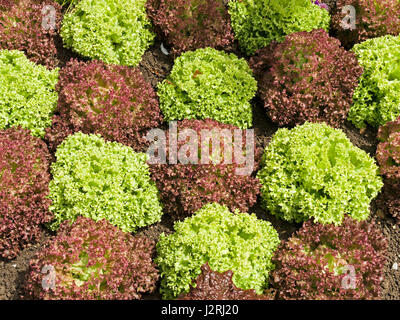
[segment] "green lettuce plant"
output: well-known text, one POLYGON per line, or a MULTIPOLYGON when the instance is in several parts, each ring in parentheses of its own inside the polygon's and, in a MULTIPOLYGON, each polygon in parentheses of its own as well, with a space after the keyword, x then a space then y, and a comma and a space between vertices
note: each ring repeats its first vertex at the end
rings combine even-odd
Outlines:
POLYGON ((186 52, 176 59, 170 75, 163 82, 158 85, 158 93, 160 100, 160 106, 165 120, 202 119, 210 118, 226 124, 232 124, 242 128, 252 127, 252 112, 250 101, 255 95, 257 88, 257 83, 246 61, 233 54, 229 54, 210 48, 205 48, 186 52))
POLYGON ((309 0, 232 0, 228 2, 231 19, 231 23, 242 50, 248 55, 252 55, 256 50, 264 47, 274 40, 280 42, 284 40, 285 36, 298 31, 309 31, 322 28, 328 31, 330 20, 330 16, 327 10, 313 3, 309 0))
POLYGON ((378 168, 374 160, 364 151, 354 146, 341 130, 332 128, 323 123, 306 123, 304 125, 298 126, 291 130, 284 128, 278 130, 265 151, 262 161, 262 168, 257 175, 262 185, 261 193, 264 207, 273 214, 288 221, 300 222, 313 218, 315 222, 328 223, 341 224, 346 214, 357 220, 364 220, 368 218, 370 201, 377 195, 383 185, 382 180, 378 174, 378 168))
POLYGON ((51 126, 51 116, 57 104, 58 95, 55 90, 55 86, 58 80, 58 69, 50 70, 41 65, 37 65, 29 60, 23 52, 15 50, 0 50, 0 128, 3 129, 16 126, 20 126, 31 131, 31 135, 42 137, 45 132, 45 128, 51 126))
POLYGON ((143 153, 136 153, 131 148, 115 142, 107 142, 98 135, 89 135, 79 132, 70 136, 58 147, 55 155, 57 160, 50 166, 53 178, 49 186, 52 203, 50 209, 54 214, 55 219, 50 226, 55 231, 64 220, 74 221, 79 216, 85 216, 96 221, 106 219, 126 232, 133 232, 140 228, 159 221, 162 214, 162 210, 158 196, 158 191, 154 183, 150 178, 147 162, 147 155, 143 153))
POLYGON ((61 5, 63 6, 72 5, 73 5, 80 1, 81 0, 54 0, 57 2, 61 5))
POLYGON ((147 48, 153 43, 155 35, 150 29, 151 23, 146 14, 145 6, 146 0, 137 0, 133 1, 129 0, 80 0, 71 11, 65 15, 62 23, 61 34, 65 46, 86 57, 94 59, 99 59, 109 64, 115 64, 133 66, 137 66, 147 48))
POLYGON ((280 242, 277 232, 268 221, 260 220, 253 214, 240 213, 240 211, 230 212, 228 208, 215 203, 209 203, 199 210, 192 216, 181 222, 176 222, 174 226, 175 232, 169 235, 162 234, 157 245, 158 256, 155 260, 161 272, 161 291, 164 299, 176 298, 180 294, 188 292, 201 272, 202 265, 207 262, 213 271, 224 272, 229 270, 233 271, 233 282, 239 289, 254 289, 258 294, 262 294, 268 285, 268 274, 274 267, 271 261, 274 252, 280 242))
POLYGON ((388 35, 382 37, 370 39, 355 45, 352 50, 356 54, 359 64, 364 70, 353 96, 353 104, 350 109, 348 118, 356 127, 361 128, 366 127, 368 124, 375 127, 378 127, 396 119, 400 114, 400 37, 388 35))

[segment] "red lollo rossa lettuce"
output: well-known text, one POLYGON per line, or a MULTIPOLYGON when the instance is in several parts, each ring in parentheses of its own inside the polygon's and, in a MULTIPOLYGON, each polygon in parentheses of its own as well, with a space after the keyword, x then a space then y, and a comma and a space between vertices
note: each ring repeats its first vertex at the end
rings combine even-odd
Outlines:
POLYGON ((0 0, 0 10, 9 10, 13 4, 13 1, 11 0, 0 0))
POLYGON ((340 300, 345 299, 378 299, 383 278, 383 271, 386 261, 387 241, 375 223, 366 221, 358 222, 347 216, 341 226, 317 224, 311 221, 305 222, 302 228, 286 242, 281 245, 273 259, 276 268, 271 276, 273 286, 277 291, 278 299, 340 300))
POLYGON ((260 96, 271 120, 281 126, 293 126, 306 122, 325 122, 334 127, 339 127, 344 121, 352 103, 352 96, 362 72, 354 53, 344 50, 337 39, 330 37, 323 28, 309 32, 299 32, 288 35, 282 43, 273 42, 268 46, 257 51, 250 61, 250 65, 258 79, 260 96))
POLYGON ((397 223, 400 223, 400 117, 395 120, 390 122, 379 128, 378 134, 378 138, 380 141, 377 148, 376 156, 380 169, 381 174, 385 177, 385 185, 383 191, 383 198, 386 203, 388 212, 395 218, 397 223))
POLYGON ((211 47, 217 49, 223 49, 229 47, 234 42, 234 34, 231 26, 229 14, 224 0, 147 0, 147 13, 155 26, 157 32, 161 38, 165 39, 167 43, 172 49, 172 53, 176 56, 186 51, 193 51, 200 48, 211 47))
POLYGON ((0 49, 16 50, 23 51, 30 60, 36 63, 44 65, 51 69, 57 67, 59 63, 57 56, 57 48, 56 43, 62 18, 61 7, 56 1, 30 0, 2 0, 0 3, 0 49))
POLYGON ((400 117, 395 120, 390 122, 379 128, 378 135, 378 139, 381 141, 378 145, 376 155, 380 168, 381 174, 386 178, 400 183, 400 117))
POLYGON ((257 294, 254 289, 246 290, 238 288, 232 281, 233 272, 230 270, 222 273, 211 270, 207 262, 201 268, 201 273, 194 282, 196 286, 192 286, 189 292, 178 297, 178 300, 274 300, 274 294, 272 291, 262 295, 257 294))
POLYGON ((107 65, 97 60, 86 62, 71 59, 60 72, 59 81, 56 88, 59 93, 59 99, 57 108, 52 120, 52 127, 46 130, 45 139, 48 143, 50 151, 54 152, 59 144, 69 135, 79 131, 88 134, 92 133, 99 134, 108 141, 115 141, 131 147, 138 152, 144 151, 147 145, 144 135, 150 129, 160 125, 162 119, 156 94, 150 84, 145 81, 139 69, 115 65, 107 65))
POLYGON ((41 224, 50 221, 52 216, 48 209, 51 202, 48 198, 48 185, 50 180, 49 165, 50 155, 46 145, 41 139, 32 136, 28 130, 14 127, 4 130, 0 130, 0 243, 0 256, 6 259, 11 259, 16 257, 20 251, 28 243, 35 241, 41 233, 41 224))
POLYGON ((61 226, 56 236, 48 241, 30 262, 30 268, 25 281, 25 298, 52 300, 111 300, 115 299, 122 300, 140 299, 143 293, 154 291, 159 276, 152 259, 155 252, 155 243, 147 238, 126 233, 113 226, 105 219, 96 222, 86 217, 80 217, 71 225, 70 221, 65 221, 61 226))
MULTIPOLYGON (((231 136, 235 137, 235 130, 240 130, 242 140, 239 144, 244 154, 247 146, 251 146, 251 142, 247 141, 245 132, 233 125, 221 123, 211 119, 205 120, 183 120, 177 122, 178 141, 177 146, 178 153, 185 149, 185 145, 188 141, 180 138, 180 132, 187 130, 193 130, 198 138, 198 155, 194 156, 195 163, 189 162, 185 164, 178 160, 176 164, 169 163, 169 130, 166 135, 166 158, 168 163, 150 164, 151 177, 156 182, 165 211, 179 219, 189 216, 209 202, 216 202, 226 206, 232 211, 238 209, 242 212, 248 212, 249 208, 256 203, 260 188, 260 184, 254 173, 255 173, 259 165, 261 150, 256 147, 254 142, 253 148, 254 164, 252 168, 248 167, 250 171, 247 175, 238 174, 237 169, 244 168, 245 164, 234 155, 235 146, 232 146, 231 163, 224 158, 225 150, 224 140, 222 140, 223 130, 230 132, 231 136), (212 142, 201 138, 203 130, 215 130, 217 139, 220 143, 220 150, 214 149, 212 142), (214 155, 208 150, 217 150, 214 155), (221 134, 218 139, 218 133, 221 134)), ((185 154, 190 156, 190 152, 185 154)))
POLYGON ((345 48, 350 48, 355 44, 369 39, 387 35, 392 35, 397 36, 400 32, 400 2, 397 0, 337 0, 332 14, 331 27, 333 35, 339 39, 345 48))

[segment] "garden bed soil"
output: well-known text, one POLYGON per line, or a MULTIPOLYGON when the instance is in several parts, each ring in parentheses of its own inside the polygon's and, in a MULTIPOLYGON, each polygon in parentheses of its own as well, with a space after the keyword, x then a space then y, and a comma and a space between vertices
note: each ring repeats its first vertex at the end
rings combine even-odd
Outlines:
MULTIPOLYGON (((377 223, 388 240, 389 244, 387 263, 385 270, 385 278, 382 284, 381 299, 400 299, 400 267, 396 270, 396 263, 400 264, 400 229, 393 219, 389 217, 383 201, 378 197, 371 205, 371 219, 377 223)), ((21 299, 23 294, 23 281, 27 273, 30 260, 39 249, 52 235, 49 231, 44 230, 41 237, 37 243, 29 245, 20 253, 18 257, 10 261, 0 260, 0 299, 21 299)), ((153 46, 145 53, 139 67, 145 78, 154 87, 168 75, 173 65, 173 58, 169 55, 165 55, 160 48, 161 43, 158 39, 153 46)), ((259 99, 255 98, 253 102, 253 122, 257 145, 264 149, 268 144, 272 136, 278 128, 268 118, 259 99)), ((362 133, 349 123, 345 123, 342 129, 353 143, 374 157, 377 144, 376 131, 369 129, 362 133)), ((286 239, 300 228, 300 224, 292 224, 276 218, 261 208, 259 198, 257 204, 251 208, 250 212, 256 214, 259 218, 270 221, 277 230, 282 241, 286 239)), ((162 232, 169 233, 172 229, 174 220, 164 214, 161 222, 142 229, 137 233, 145 235, 156 241, 162 232)), ((71 58, 84 59, 63 48, 60 40, 58 46, 59 52, 60 68, 71 58)), ((156 293, 145 295, 144 299, 161 299, 157 289, 156 293)), ((240 56, 236 43, 231 51, 240 56)))

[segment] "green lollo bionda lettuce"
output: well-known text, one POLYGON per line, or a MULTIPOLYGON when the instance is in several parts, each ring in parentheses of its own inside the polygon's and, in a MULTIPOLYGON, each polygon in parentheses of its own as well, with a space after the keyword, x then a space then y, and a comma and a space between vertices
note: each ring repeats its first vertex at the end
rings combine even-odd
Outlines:
POLYGON ((252 126, 252 110, 250 101, 255 95, 257 88, 257 83, 250 68, 244 59, 239 59, 236 55, 227 53, 210 48, 204 48, 186 52, 176 59, 170 75, 163 82, 158 85, 158 93, 160 100, 160 106, 165 120, 202 119, 210 118, 226 124, 232 124, 242 128, 248 128, 252 126))
POLYGON ((140 61, 142 56, 147 49, 153 42, 155 35, 151 30, 151 23, 147 16, 145 6, 146 0, 80 0, 71 11, 65 15, 62 23, 61 36, 66 47, 86 57, 94 59, 99 59, 109 64, 114 64, 132 66, 137 66, 140 61))
POLYGON ((252 55, 255 51, 264 47, 274 40, 279 42, 283 41, 286 35, 301 31, 310 31, 321 28, 328 31, 330 20, 330 16, 327 10, 315 4, 309 0, 232 0, 228 2, 231 19, 231 23, 240 47, 247 55, 252 55))
POLYGON ((366 127, 368 124, 375 127, 378 127, 396 119, 400 114, 400 36, 387 35, 386 36, 370 39, 355 45, 352 50, 355 54, 358 60, 359 64, 364 70, 353 96, 353 104, 349 111, 348 120, 352 122, 356 127, 361 128, 366 127))
POLYGON ((257 175, 262 185, 261 192, 263 206, 273 214, 288 221, 302 222, 313 217, 315 221, 325 224, 330 223, 341 225, 346 213, 355 220, 364 220, 368 218, 370 201, 377 195, 383 185, 382 180, 378 174, 378 167, 373 159, 364 151, 354 146, 341 130, 332 128, 323 123, 306 123, 304 125, 298 126, 291 130, 284 128, 278 130, 265 151, 262 161, 262 168, 257 175))
POLYGON ((56 84, 58 80, 58 68, 50 71, 41 65, 37 65, 29 60, 27 58, 23 52, 15 50, 0 50, 0 128, 3 129, 16 126, 20 126, 31 131, 33 136, 43 137, 45 132, 45 128, 51 126, 51 116, 57 104, 58 95, 55 89, 56 84))
POLYGON ((49 196, 52 201, 51 210, 55 218, 49 227, 55 231, 64 220, 75 221, 78 216, 88 217, 96 221, 106 219, 125 232, 133 232, 140 228, 160 221, 162 213, 162 208, 159 201, 158 192, 154 182, 150 178, 147 162, 147 155, 143 153, 136 153, 131 148, 115 142, 107 142, 98 135, 89 135, 79 132, 70 136, 58 147, 55 155, 56 159, 51 168, 53 178, 49 186, 50 192, 49 196))
POLYGON ((274 252, 280 242, 277 232, 268 221, 260 220, 253 214, 240 213, 238 210, 233 213, 226 207, 215 203, 209 203, 199 210, 192 216, 181 222, 176 222, 174 226, 175 232, 169 235, 162 234, 157 245, 157 251, 158 255, 155 261, 161 272, 161 292, 164 299, 172 299, 183 293, 187 293, 201 272, 202 265, 207 262, 212 270, 218 272, 233 271, 233 284, 242 289, 253 289, 261 295, 268 286, 268 274, 274 267, 271 261, 274 252))

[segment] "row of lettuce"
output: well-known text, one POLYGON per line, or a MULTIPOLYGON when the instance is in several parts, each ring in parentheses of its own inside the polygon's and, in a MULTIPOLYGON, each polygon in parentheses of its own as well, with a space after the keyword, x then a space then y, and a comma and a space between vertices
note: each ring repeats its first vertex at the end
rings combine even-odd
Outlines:
MULTIPOLYGON (((14 258, 25 245, 39 238, 43 223, 57 234, 41 247, 31 263, 25 285, 27 297, 46 299, 136 299, 146 292, 152 292, 161 276, 161 293, 165 299, 177 298, 188 299, 211 297, 253 299, 292 298, 324 299, 339 298, 371 299, 379 296, 386 257, 387 243, 378 227, 368 220, 370 202, 384 186, 373 158, 353 145, 341 130, 332 128, 324 124, 306 123, 291 129, 279 129, 266 149, 261 160, 261 168, 254 177, 235 176, 234 165, 148 165, 146 155, 120 143, 107 141, 99 135, 78 132, 67 137, 57 148, 54 163, 44 141, 18 126, 0 131, 2 179, 1 203, 2 207, 0 248, 3 258, 14 258), (299 231, 288 240, 281 242, 277 232, 270 223, 247 213, 260 192, 264 208, 278 217, 291 222, 305 222, 299 231), (176 218, 172 234, 162 234, 156 245, 143 235, 135 235, 139 229, 161 220, 164 203, 167 212, 176 218), (220 286, 206 281, 210 276, 222 281, 220 286), (194 288, 196 281, 203 282, 202 286, 194 288), (272 282, 275 293, 267 288, 272 282)), ((388 179, 399 166, 387 166, 387 141, 379 145, 378 158, 383 160, 382 171, 388 179)), ((183 120, 183 126, 196 129, 219 126, 215 120, 183 120)), ((381 129, 382 136, 397 126, 398 122, 389 124, 381 129)))
POLYGON ((317 0, 213 0, 209 1, 159 0, 100 0, 61 0, 53 1, 31 0, 12 1, 2 0, 0 4, 1 33, 0 42, 19 50, 29 51, 30 58, 51 67, 56 66, 56 42, 54 38, 56 32, 61 26, 61 34, 65 46, 86 57, 116 64, 136 66, 146 50, 153 42, 156 34, 162 38, 175 55, 205 47, 227 50, 237 39, 242 52, 250 55, 274 41, 282 42, 286 35, 301 31, 309 31, 320 28, 332 31, 347 48, 364 40, 389 34, 396 35, 400 32, 400 7, 397 1, 338 0, 331 8, 317 0), (67 13, 63 19, 60 4, 69 7, 67 13), (43 4, 52 6, 51 13, 43 9, 43 4), (43 14, 46 17, 43 28, 43 14), (355 15, 351 8, 356 10, 355 15))
MULTIPOLYGON (((323 7, 308 0, 264 1, 229 1, 227 5, 222 0, 214 1, 120 0, 116 1, 100 0, 72 1, 71 9, 63 17, 60 4, 38 0, 0 2, 0 48, 23 51, 31 61, 53 68, 57 66, 58 29, 64 45, 84 57, 118 65, 137 66, 146 50, 153 42, 156 32, 169 45, 174 56, 183 55, 175 61, 175 67, 168 79, 159 87, 162 110, 166 120, 206 117, 244 127, 251 127, 252 120, 249 100, 255 95, 256 85, 244 60, 211 49, 230 51, 236 38, 243 52, 251 58, 251 66, 257 77, 260 94, 270 118, 280 125, 294 125, 307 121, 323 121, 337 127, 347 118, 360 128, 368 124, 376 127, 394 119, 400 114, 398 89, 399 81, 399 47, 400 5, 397 0, 372 2, 362 0, 338 1, 330 13, 323 7), (329 30, 349 48, 358 43, 349 53, 339 46, 341 42, 325 33, 329 30), (352 19, 356 27, 346 27, 343 23, 352 19), (342 8, 356 8, 354 15, 348 10, 342 8), (44 10, 50 4, 52 9, 44 10), (233 72, 224 72, 227 68, 233 72)), ((37 126, 49 126, 48 110, 39 110, 42 116, 37 126)), ((71 1, 61 1, 64 5, 71 1)))
MULTIPOLYGON (((252 110, 250 102, 257 90, 269 117, 280 126, 291 126, 307 122, 324 122, 338 128, 347 119, 360 129, 369 126, 378 127, 396 119, 400 114, 399 90, 400 78, 400 42, 398 36, 387 35, 367 40, 355 45, 350 52, 340 46, 340 42, 321 28, 310 31, 301 31, 289 35, 281 42, 274 42, 258 51, 248 61, 233 54, 207 47, 185 52, 175 59, 172 71, 163 82, 159 83, 157 92, 164 120, 201 119, 211 118, 220 122, 235 125, 241 128, 250 128, 252 124, 252 110)), ((59 68, 48 70, 43 66, 33 64, 18 50, 8 50, 9 45, 2 45, 1 59, 2 83, 1 96, 4 101, 0 119, 2 127, 17 124, 31 130, 34 135, 43 137, 46 128, 53 123, 62 130, 72 124, 75 130, 87 125, 71 118, 80 117, 82 104, 95 103, 93 96, 100 95, 108 114, 119 114, 123 100, 133 100, 128 94, 138 95, 134 92, 127 92, 129 88, 114 90, 111 96, 107 93, 113 82, 120 82, 120 87, 141 81, 137 71, 127 66, 108 64, 106 59, 86 62, 71 60, 58 76, 59 68), (62 104, 57 107, 57 94, 54 89, 57 81, 62 104), (25 108, 27 99, 32 105, 30 111, 25 108), (100 87, 92 92, 91 85, 100 87), (8 90, 8 86, 13 86, 13 91, 8 90), (53 112, 60 113, 52 118, 53 112), (26 90, 30 91, 29 95, 24 94, 26 90)), ((156 114, 158 107, 145 108, 158 102, 146 100, 135 105, 144 105, 145 110, 141 111, 134 131, 152 127, 161 121, 160 116, 156 114)), ((106 130, 100 123, 92 123, 96 130, 101 134, 106 130)), ((6 31, 0 37, 16 33, 21 36, 21 30, 6 31)), ((122 133, 116 133, 118 142, 126 143, 122 133)), ((139 99, 152 99, 157 97, 149 93, 139 99)), ((125 110, 132 118, 134 113, 125 110)), ((101 114, 102 110, 94 110, 95 113, 101 114)), ((29 50, 24 50, 25 54, 29 55, 29 50)), ((92 122, 100 122, 91 117, 92 122)), ((135 131, 124 135, 134 135, 135 131)))
MULTIPOLYGON (((39 223, 49 223, 50 228, 57 231, 57 235, 46 243, 31 262, 30 271, 26 279, 26 295, 35 298, 58 299, 134 299, 155 289, 160 270, 162 297, 184 299, 205 297, 273 299, 274 293, 267 290, 270 277, 279 298, 344 298, 367 299, 378 297, 386 255, 386 241, 374 224, 364 221, 369 215, 369 203, 382 186, 374 161, 363 151, 353 146, 341 131, 322 124, 307 124, 291 129, 279 129, 264 154, 262 168, 257 175, 262 186, 264 205, 274 214, 288 221, 308 221, 292 238, 281 244, 277 232, 270 223, 259 219, 254 214, 240 213, 238 209, 232 213, 227 206, 215 203, 207 204, 183 221, 175 223, 173 233, 169 235, 162 234, 157 244, 157 255, 154 261, 154 243, 142 236, 133 236, 129 233, 159 220, 162 213, 155 183, 151 180, 145 156, 120 143, 104 141, 100 136, 77 133, 67 138, 57 149, 56 160, 51 166, 52 180, 47 169, 50 156, 43 141, 18 128, 11 128, 1 131, 2 169, 2 183, 7 190, 2 192, 2 204, 7 206, 2 221, 2 248, 8 247, 8 253, 15 253, 16 248, 30 240, 39 233, 39 223), (209 283, 191 290, 194 280, 205 272, 214 274, 217 278, 228 270, 232 270, 221 286, 209 283), (354 268, 349 287, 342 284, 349 268, 354 268), (54 273, 44 274, 44 267, 51 267, 54 273)), ((224 176, 218 181, 213 180, 211 171, 207 177, 211 184, 224 182, 224 176)), ((187 185, 180 185, 181 189, 199 186, 193 180, 187 185)), ((209 169, 220 175, 219 171, 210 164, 209 169)), ((229 192, 230 185, 225 185, 225 193, 229 192)), ((196 194, 191 193, 193 199, 199 201, 196 194)), ((229 196, 219 201, 233 200, 229 196)))
MULTIPOLYGON (((399 77, 399 40, 392 29, 380 30, 373 19, 356 32, 355 42, 360 42, 349 52, 340 47, 340 42, 326 33, 330 18, 328 11, 308 1, 272 2, 265 7, 262 1, 230 1, 229 5, 232 27, 243 51, 252 56, 250 62, 219 50, 232 43, 232 30, 214 29, 228 33, 219 39, 217 50, 202 42, 216 38, 186 31, 188 26, 168 17, 171 9, 177 18, 192 21, 193 11, 201 21, 201 30, 214 30, 206 19, 229 19, 222 3, 213 7, 206 2, 198 11, 187 8, 193 2, 148 1, 147 9, 153 19, 177 57, 170 75, 154 90, 135 67, 153 39, 143 1, 80 1, 63 19, 61 31, 64 45, 93 60, 84 62, 73 59, 59 71, 52 53, 56 30, 37 28, 43 2, 22 0, 4 9, 9 4, 0 2, 0 104, 1 222, 0 255, 7 259, 15 258, 24 246, 39 237, 42 223, 58 234, 44 245, 32 261, 25 285, 27 297, 52 299, 135 299, 154 290, 159 279, 163 298, 200 299, 212 297, 250 299, 346 298, 369 299, 379 297, 387 244, 376 225, 367 222, 370 203, 383 188, 390 213, 399 218, 400 209, 400 140, 399 77), (234 171, 240 166, 234 158, 232 164, 148 164, 144 153, 149 145, 144 133, 165 121, 178 120, 178 130, 226 129, 231 131, 252 126, 251 100, 258 91, 270 118, 279 125, 296 126, 292 129, 279 129, 263 153, 255 147, 256 163, 252 176, 238 176, 234 171), (353 145, 339 127, 347 117, 358 127, 379 126, 378 167, 369 155, 353 145), (289 222, 305 222, 299 231, 283 243, 271 224, 248 213, 259 195, 266 210, 289 222), (139 229, 160 221, 164 212, 176 219, 173 234, 161 236, 157 244, 142 236, 135 235, 139 229), (184 41, 181 35, 192 36, 192 41, 184 41), (207 281, 214 278, 221 286, 207 281)), ((384 13, 387 24, 395 18, 384 13)), ((365 1, 365 16, 371 12, 365 1)))

